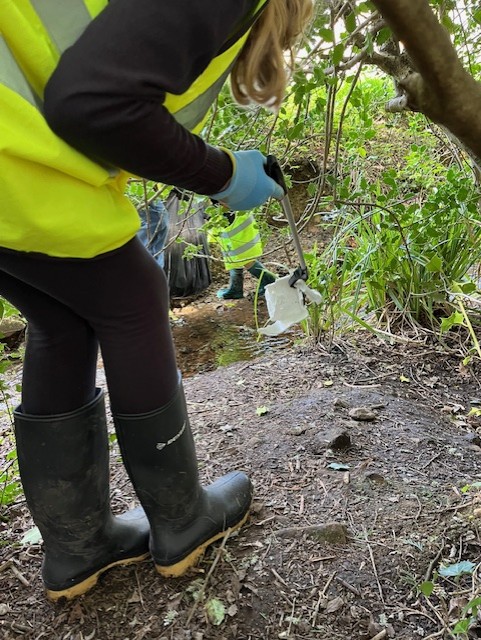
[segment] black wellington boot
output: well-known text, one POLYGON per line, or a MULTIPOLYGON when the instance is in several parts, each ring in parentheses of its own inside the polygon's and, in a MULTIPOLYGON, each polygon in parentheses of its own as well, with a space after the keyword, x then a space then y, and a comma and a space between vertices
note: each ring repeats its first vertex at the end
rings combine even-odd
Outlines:
POLYGON ((242 472, 232 472, 222 477, 206 488, 200 487, 194 441, 190 428, 182 385, 180 384, 176 395, 168 404, 156 411, 140 415, 114 415, 118 438, 126 468, 150 522, 151 530, 150 549, 158 572, 166 577, 180 576, 196 563, 209 545, 231 531, 241 527, 247 518, 252 498, 252 486, 248 477, 242 472))
POLYGON ((42 568, 42 576, 49 599, 72 598, 84 593, 96 584, 100 574, 115 565, 129 564, 148 557, 149 526, 143 510, 139 508, 116 517, 111 514, 109 490, 109 452, 103 392, 99 390, 92 402, 73 412, 49 416, 35 416, 22 413, 21 407, 14 412, 16 440, 20 473, 26 499, 30 512, 43 537, 45 553, 42 568))

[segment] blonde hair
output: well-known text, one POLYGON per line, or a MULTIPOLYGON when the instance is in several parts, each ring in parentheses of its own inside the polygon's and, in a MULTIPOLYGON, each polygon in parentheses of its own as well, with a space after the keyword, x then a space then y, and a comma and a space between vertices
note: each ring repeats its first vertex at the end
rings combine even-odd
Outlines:
POLYGON ((244 46, 231 72, 231 88, 234 98, 239 104, 246 105, 252 102, 264 105, 273 109, 278 109, 283 100, 287 83, 294 66, 295 46, 310 20, 313 9, 313 0, 269 0, 267 5, 254 25, 244 46))

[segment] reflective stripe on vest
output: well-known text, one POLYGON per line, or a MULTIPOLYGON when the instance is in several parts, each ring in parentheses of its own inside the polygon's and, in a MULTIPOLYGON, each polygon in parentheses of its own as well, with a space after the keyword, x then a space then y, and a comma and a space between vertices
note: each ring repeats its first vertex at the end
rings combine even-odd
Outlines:
POLYGON ((262 244, 256 221, 252 214, 249 213, 245 214, 237 214, 232 224, 217 235, 217 239, 222 252, 226 269, 228 270, 241 267, 251 262, 262 255, 262 244))
MULTIPOLYGON (((203 127, 207 118, 209 109, 214 102, 233 66, 250 33, 250 26, 241 37, 233 41, 227 49, 215 58, 211 62, 203 72, 183 94, 178 95, 167 93, 163 104, 179 123, 191 131, 198 133, 203 127)), ((253 17, 258 15, 268 0, 259 0, 252 13, 253 17)))
POLYGON ((77 37, 72 30, 71 15, 81 16, 81 30, 105 4, 104 0, 76 0, 77 11, 72 0, 58 1, 56 15, 51 11, 53 4, 50 0, 35 0, 39 14, 29 0, 0 0, 0 246, 19 251, 36 252, 58 257, 90 258, 118 248, 134 237, 139 227, 139 218, 136 209, 125 195, 126 173, 117 171, 115 175, 68 145, 51 131, 42 114, 44 86, 57 64, 61 54, 60 47, 68 46, 67 40, 60 38, 54 22, 66 26, 69 38, 77 37), (39 12, 49 24, 49 31, 40 17, 39 12))
MULTIPOLYGON (((42 115, 44 87, 55 68, 63 50, 75 41, 89 23, 108 3, 103 0, 0 0, 0 246, 16 250, 37 252, 59 257, 89 258, 121 247, 136 234, 139 228, 139 218, 134 206, 124 194, 128 175, 124 172, 114 174, 68 145, 51 131, 42 115)), ((228 49, 215 59, 182 96, 167 96, 165 107, 192 127, 199 122, 232 66, 243 43, 248 36, 248 32, 237 41, 235 35, 229 35, 228 49)), ((257 11, 267 0, 260 0, 257 11)))
POLYGON ((16 61, 5 40, 0 33, 0 59, 2 62, 2 66, 0 69, 0 83, 4 85, 21 96, 31 104, 39 109, 40 102, 16 61))
POLYGON ((78 39, 92 19, 85 3, 81 0, 50 0, 30 0, 31 4, 35 10, 45 27, 52 41, 56 46, 59 53, 63 53, 68 47, 78 39))
MULTIPOLYGON (((180 124, 192 131, 199 132, 205 122, 209 109, 215 100, 249 34, 250 29, 227 49, 213 60, 204 71, 183 94, 177 95, 166 93, 164 105, 180 124)), ((60 3, 56 0, 30 0, 29 5, 34 11, 43 29, 51 47, 55 49, 56 59, 77 40, 92 19, 108 4, 107 0, 64 0, 60 3)), ((37 94, 41 96, 48 77, 43 77, 40 86, 32 86, 33 92, 18 92, 38 109, 40 105, 37 99, 32 99, 37 94)), ((10 70, 5 68, 0 70, 0 82, 11 88, 10 70)), ((260 0, 253 13, 257 15, 268 0, 260 0)))
MULTIPOLYGON (((217 81, 209 86, 206 91, 197 97, 185 106, 181 107, 176 111, 170 111, 177 122, 189 130, 197 133, 202 129, 209 110, 215 100, 227 78, 232 67, 232 63, 224 72, 217 81)), ((169 110, 175 108, 175 103, 177 96, 173 96, 168 93, 163 105, 169 110)))

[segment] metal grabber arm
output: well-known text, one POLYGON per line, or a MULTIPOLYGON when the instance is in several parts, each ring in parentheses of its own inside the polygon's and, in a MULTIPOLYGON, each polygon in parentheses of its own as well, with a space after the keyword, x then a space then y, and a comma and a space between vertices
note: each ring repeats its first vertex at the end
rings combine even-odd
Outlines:
POLYGON ((299 266, 293 272, 289 280, 289 284, 292 288, 298 280, 306 281, 308 277, 308 273, 294 217, 288 194, 288 191, 281 167, 277 159, 274 155, 268 155, 265 169, 268 176, 280 185, 284 191, 284 196, 280 201, 283 212, 288 222, 293 241, 299 260, 299 266))

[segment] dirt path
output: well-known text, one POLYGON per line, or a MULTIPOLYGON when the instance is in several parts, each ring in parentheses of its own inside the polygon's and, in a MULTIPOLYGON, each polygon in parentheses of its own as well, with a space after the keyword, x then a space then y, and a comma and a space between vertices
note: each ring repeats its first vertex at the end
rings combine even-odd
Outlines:
MULTIPOLYGON (((148 560, 139 566, 109 571, 94 590, 76 602, 53 605, 45 600, 40 579, 41 547, 17 544, 32 525, 23 501, 7 510, 0 525, 3 544, 0 554, 0 636, 6 640, 139 640, 304 639, 341 640, 447 638, 446 624, 454 624, 465 601, 480 593, 481 517, 479 488, 461 489, 481 480, 479 418, 468 413, 479 405, 481 392, 475 378, 460 369, 458 361, 431 350, 384 345, 360 335, 352 344, 342 343, 329 354, 318 348, 296 348, 191 377, 184 381, 203 479, 207 482, 236 467, 249 471, 255 484, 255 501, 250 520, 240 534, 210 550, 198 570, 185 578, 167 581, 157 576, 148 560), (472 574, 455 578, 437 577, 435 591, 428 599, 415 588, 420 582, 433 580, 442 564, 473 562, 472 574)), ((112 497, 116 511, 134 503, 134 495, 114 448, 112 458, 112 497)), ((481 627, 473 627, 470 637, 481 637, 481 627)), ((3 417, 3 436, 8 434, 8 421, 3 417)))

